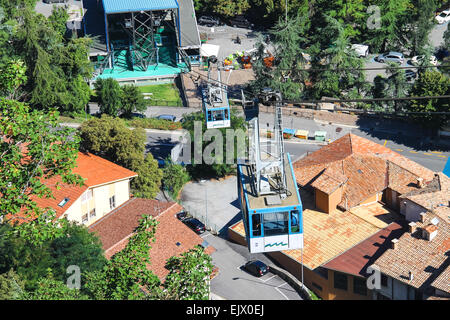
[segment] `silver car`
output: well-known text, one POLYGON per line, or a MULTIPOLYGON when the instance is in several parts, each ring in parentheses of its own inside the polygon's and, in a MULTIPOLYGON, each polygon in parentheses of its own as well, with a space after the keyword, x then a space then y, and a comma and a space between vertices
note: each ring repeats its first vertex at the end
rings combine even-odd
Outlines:
POLYGON ((402 53, 398 52, 391 51, 382 54, 376 57, 375 60, 381 63, 388 62, 393 62, 400 63, 400 64, 404 62, 404 57, 402 53))

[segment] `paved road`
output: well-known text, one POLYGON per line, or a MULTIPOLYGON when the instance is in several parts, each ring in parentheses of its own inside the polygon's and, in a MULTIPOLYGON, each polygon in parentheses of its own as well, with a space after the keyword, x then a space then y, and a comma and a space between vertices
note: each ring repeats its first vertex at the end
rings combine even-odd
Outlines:
POLYGON ((219 273, 211 282, 211 291, 213 295, 224 299, 243 300, 302 300, 299 294, 289 285, 283 280, 270 272, 259 278, 247 273, 242 267, 246 262, 252 259, 258 259, 270 265, 270 260, 262 254, 250 254, 246 247, 235 244, 216 236, 206 233, 201 237, 218 250, 212 254, 213 263, 219 268, 219 273))

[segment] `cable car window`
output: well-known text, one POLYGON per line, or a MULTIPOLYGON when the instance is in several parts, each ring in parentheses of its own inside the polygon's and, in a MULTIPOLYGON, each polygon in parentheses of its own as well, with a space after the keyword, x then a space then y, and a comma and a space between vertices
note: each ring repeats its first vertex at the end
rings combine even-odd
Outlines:
POLYGON ((223 115, 223 110, 216 110, 214 111, 213 112, 213 120, 216 121, 224 120, 223 115))
POLYGON ((228 120, 229 120, 228 110, 225 110, 225 119, 228 120))
POLYGON ((299 222, 299 212, 297 211, 292 211, 291 214, 291 231, 292 233, 296 233, 300 231, 299 222))
POLYGON ((211 111, 209 111, 207 112, 208 116, 208 121, 212 121, 212 116, 211 111))
POLYGON ((253 236, 261 236, 261 215, 259 214, 254 214, 256 215, 252 215, 252 222, 253 236))
POLYGON ((269 236, 287 234, 288 232, 288 216, 289 218, 288 212, 282 212, 280 213, 267 213, 263 214, 263 218, 264 236, 269 236))

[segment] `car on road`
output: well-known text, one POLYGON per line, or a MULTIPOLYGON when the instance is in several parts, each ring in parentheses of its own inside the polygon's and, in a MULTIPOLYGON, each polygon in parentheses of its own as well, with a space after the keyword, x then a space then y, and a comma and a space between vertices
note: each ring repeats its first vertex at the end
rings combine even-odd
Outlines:
POLYGON ((404 62, 404 57, 402 53, 393 51, 391 51, 378 55, 375 59, 376 61, 381 63, 388 62, 393 62, 400 63, 400 64, 404 62))
POLYGON ((166 120, 170 121, 175 122, 176 118, 176 116, 167 114, 162 114, 164 115, 160 115, 155 118, 162 120, 166 120))
POLYGON ((201 234, 205 232, 206 230, 205 225, 201 222, 198 220, 194 218, 188 218, 183 220, 182 220, 185 224, 198 234, 201 234))
MULTIPOLYGON (((414 65, 418 65, 422 64, 423 61, 425 57, 424 55, 419 55, 411 58, 411 63, 414 65)), ((436 66, 438 65, 438 61, 436 57, 437 56, 431 55, 429 59, 429 63, 434 66, 436 66)))
POLYGON ((220 26, 221 24, 221 23, 219 19, 212 16, 200 16, 197 21, 199 23, 197 24, 204 25, 209 27, 220 26))
POLYGON ((269 271, 269 267, 266 264, 259 260, 250 260, 252 261, 248 261, 244 266, 244 269, 248 272, 255 276, 259 277, 264 275, 269 271))
POLYGON ((250 23, 243 15, 238 15, 228 20, 228 24, 234 27, 236 27, 250 29, 254 27, 254 24, 250 23))
POLYGON ((442 11, 439 15, 438 14, 435 18, 438 24, 442 24, 446 22, 450 21, 450 9, 442 11))
POLYGON ((369 46, 362 44, 352 44, 351 49, 355 51, 358 57, 367 57, 369 53, 369 46))

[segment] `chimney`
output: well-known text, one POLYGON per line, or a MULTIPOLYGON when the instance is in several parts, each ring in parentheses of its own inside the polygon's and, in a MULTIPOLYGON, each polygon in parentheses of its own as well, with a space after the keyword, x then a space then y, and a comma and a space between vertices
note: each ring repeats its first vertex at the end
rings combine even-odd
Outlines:
POLYGON ((408 276, 408 280, 411 281, 414 279, 413 273, 410 271, 409 270, 408 276))
POLYGON ((419 177, 417 179, 417 187, 420 188, 424 188, 425 185, 424 184, 423 178, 419 177))
POLYGON ((436 236, 438 231, 438 227, 436 225, 430 224, 428 225, 422 229, 422 237, 427 240, 430 241, 432 241, 436 236))
POLYGON ((394 249, 395 250, 398 245, 399 244, 397 244, 399 240, 396 238, 395 238, 391 240, 391 249, 394 249))
POLYGON ((420 213, 420 222, 423 223, 424 223, 426 215, 426 214, 427 213, 424 212, 420 213))
POLYGON ((413 234, 411 233, 414 233, 416 230, 416 224, 415 222, 411 222, 407 225, 409 226, 409 231, 408 229, 409 233, 413 234))

